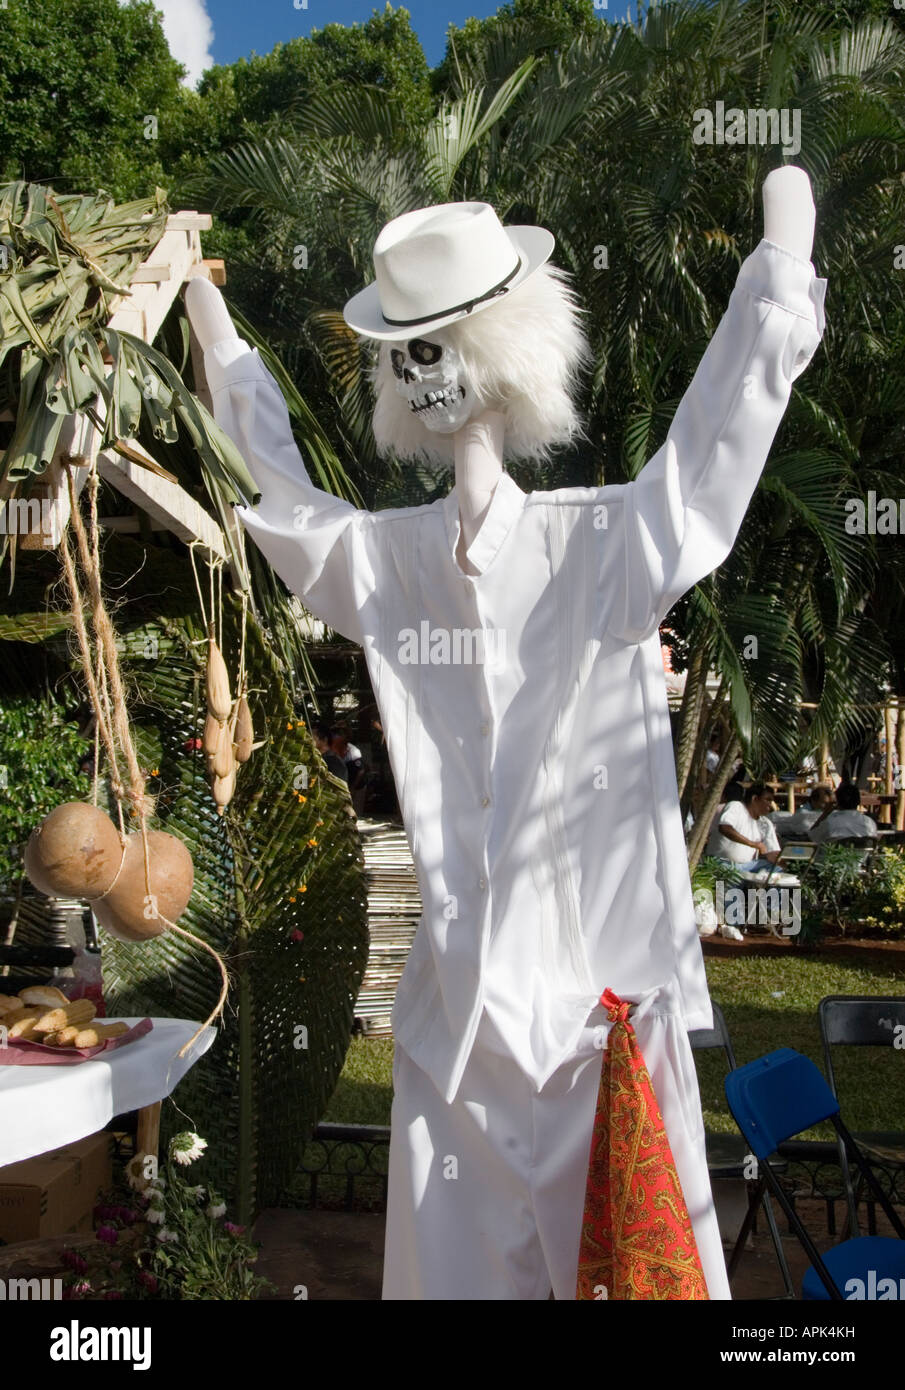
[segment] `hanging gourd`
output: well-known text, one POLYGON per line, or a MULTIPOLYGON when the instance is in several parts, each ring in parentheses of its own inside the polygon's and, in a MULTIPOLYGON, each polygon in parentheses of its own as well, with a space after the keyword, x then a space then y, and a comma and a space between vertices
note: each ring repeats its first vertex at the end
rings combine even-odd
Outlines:
POLYGON ((209 628, 208 651, 206 675, 206 699, 209 713, 218 721, 227 721, 230 716, 232 705, 227 667, 214 635, 214 625, 212 620, 209 628))
POLYGON ((170 920, 175 921, 186 909, 193 889, 194 869, 190 853, 182 841, 167 832, 152 830, 147 833, 150 872, 146 880, 144 842, 141 833, 135 832, 128 837, 121 869, 115 883, 93 907, 98 920, 110 934, 124 941, 142 941, 163 934, 170 920))
POLYGON ((49 896, 90 898, 107 891, 115 879, 122 856, 120 838, 114 822, 100 807, 80 802, 69 802, 56 807, 31 833, 25 852, 24 865, 27 876, 39 891, 49 896))
MULTIPOLYGON (((78 569, 65 530, 58 549, 71 603, 72 618, 99 737, 107 753, 109 779, 117 805, 120 827, 96 804, 70 802, 55 808, 31 834, 25 852, 25 871, 37 889, 50 895, 81 897, 89 901, 101 926, 117 939, 137 943, 149 940, 170 929, 214 956, 221 973, 221 992, 215 1009, 180 1051, 183 1057, 206 1026, 223 1011, 229 981, 222 958, 206 941, 176 924, 191 899, 195 872, 189 849, 174 835, 147 827, 156 799, 148 794, 132 738, 114 630, 103 599, 97 529, 97 466, 92 462, 87 484, 90 501, 90 540, 81 513, 67 456, 63 457, 71 501, 71 528, 77 543, 78 569), (130 833, 126 831, 124 807, 139 826, 130 833), (90 613, 94 639, 93 651, 85 611, 90 613)), ((211 627, 207 669, 207 695, 214 726, 204 732, 213 744, 213 757, 235 777, 228 675, 211 627)))
POLYGON ((215 777, 222 778, 227 777, 232 769, 234 760, 232 750, 229 721, 218 721, 209 713, 205 723, 205 730, 202 745, 206 756, 208 772, 215 777))
MULTIPOLYGON (((255 749, 261 745, 254 742, 253 722, 249 702, 244 656, 247 602, 243 594, 242 636, 237 683, 240 695, 232 702, 228 669, 216 637, 216 627, 213 616, 208 624, 208 644, 205 677, 205 691, 207 710, 201 742, 211 786, 211 793, 219 815, 223 816, 234 795, 239 765, 247 762, 255 749)), ((203 613, 203 599, 199 584, 198 591, 203 613)), ((213 584, 210 603, 213 609, 213 584)))
POLYGON ((236 761, 241 764, 248 761, 255 746, 254 741, 254 733, 252 717, 247 697, 247 679, 243 684, 237 704, 234 739, 233 744, 236 761))

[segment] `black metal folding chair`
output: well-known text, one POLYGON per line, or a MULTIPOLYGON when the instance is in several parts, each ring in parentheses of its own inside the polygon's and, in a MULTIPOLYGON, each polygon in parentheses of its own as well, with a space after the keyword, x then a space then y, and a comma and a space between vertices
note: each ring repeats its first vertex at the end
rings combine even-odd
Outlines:
MULTIPOLYGON (((818 1003, 818 1017, 827 1078, 834 1096, 840 1100, 833 1062, 833 1049, 840 1046, 905 1047, 905 996, 827 996, 818 1003)), ((894 1173, 905 1170, 905 1131, 879 1132, 856 1132, 855 1137, 863 1155, 870 1165, 894 1173)), ((840 1165, 845 1185, 849 1226, 853 1235, 860 1234, 857 1213, 858 1199, 863 1185, 860 1175, 856 1191, 845 1147, 837 1138, 840 1165)), ((868 1233, 876 1235, 876 1204, 867 1197, 868 1233)))
MULTIPOLYGON (((706 1131, 705 1138, 709 1173, 712 1179, 745 1179, 748 1204, 746 1214, 734 1244, 727 1266, 729 1281, 733 1277, 749 1234, 755 1228, 758 1209, 762 1204, 786 1291, 784 1298, 795 1298, 794 1288, 769 1196, 763 1178, 756 1179, 749 1176, 752 1156, 743 1135, 706 1131)), ((688 1035, 692 1050, 722 1049, 729 1072, 735 1070, 737 1066, 726 1021, 720 1006, 712 1001, 714 1028, 691 1030, 688 1035)), ((775 1154, 770 1161, 775 1173, 784 1173, 789 1165, 775 1154)))

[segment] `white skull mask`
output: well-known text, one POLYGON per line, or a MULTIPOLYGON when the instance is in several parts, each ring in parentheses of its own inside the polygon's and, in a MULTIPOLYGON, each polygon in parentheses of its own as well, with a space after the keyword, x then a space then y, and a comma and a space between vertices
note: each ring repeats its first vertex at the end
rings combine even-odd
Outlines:
POLYGON ((405 344, 391 347, 390 360, 396 379, 396 390, 409 404, 411 410, 429 431, 443 434, 454 433, 468 420, 476 404, 475 394, 465 377, 462 359, 455 347, 442 340, 442 335, 436 331, 429 339, 413 338, 405 344))

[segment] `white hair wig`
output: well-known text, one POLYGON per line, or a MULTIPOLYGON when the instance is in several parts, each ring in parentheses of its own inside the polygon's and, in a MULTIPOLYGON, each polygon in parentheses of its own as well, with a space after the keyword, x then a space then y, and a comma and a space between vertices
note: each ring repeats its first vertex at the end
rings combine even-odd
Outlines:
MULTIPOLYGON (((504 459, 545 460, 554 446, 566 444, 581 434, 581 423, 572 398, 579 368, 591 359, 591 351, 579 317, 583 314, 565 272, 547 263, 537 269, 525 282, 489 308, 436 330, 424 330, 423 337, 457 348, 463 362, 465 378, 477 397, 477 410, 490 405, 503 411, 505 418, 504 459)), ((454 437, 427 430, 398 392, 389 354, 398 342, 383 341, 371 376, 377 393, 372 425, 379 454, 449 466, 454 463, 454 437)))

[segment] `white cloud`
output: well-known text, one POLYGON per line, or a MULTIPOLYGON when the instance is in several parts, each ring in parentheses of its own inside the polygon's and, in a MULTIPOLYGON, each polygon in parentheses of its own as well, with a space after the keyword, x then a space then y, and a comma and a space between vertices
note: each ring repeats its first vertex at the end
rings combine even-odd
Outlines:
POLYGON ((156 8, 162 12, 164 32, 172 55, 187 68, 186 85, 194 86, 204 70, 213 65, 214 59, 210 51, 214 36, 213 24, 207 12, 205 0, 154 0, 156 8))

